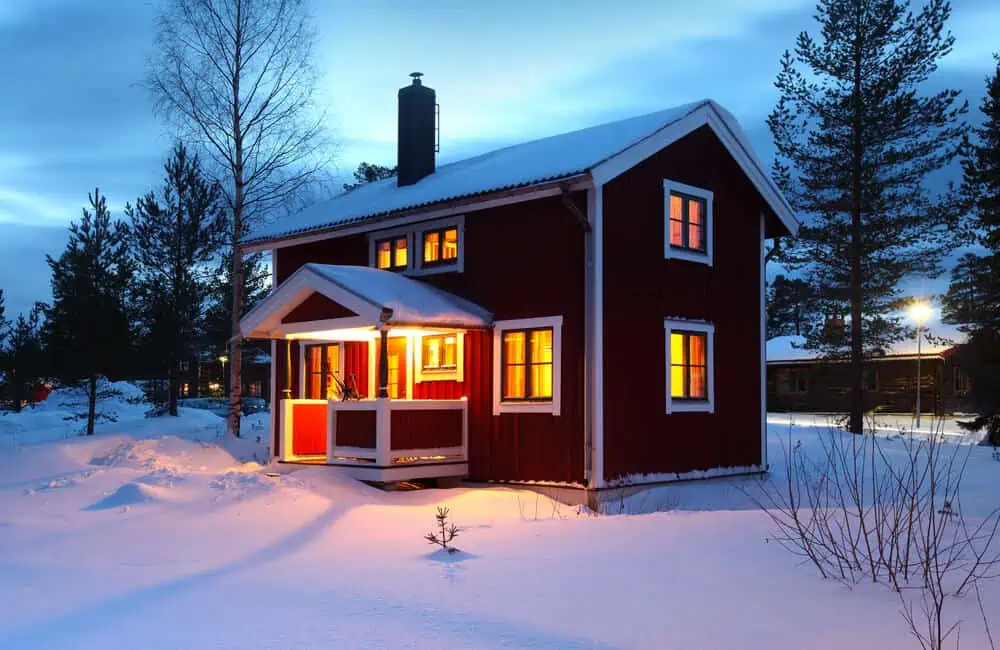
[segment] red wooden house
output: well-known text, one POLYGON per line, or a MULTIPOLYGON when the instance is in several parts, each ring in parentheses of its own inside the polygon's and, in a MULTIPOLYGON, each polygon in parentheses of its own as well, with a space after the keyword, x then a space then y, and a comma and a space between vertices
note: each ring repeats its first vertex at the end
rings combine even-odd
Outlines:
POLYGON ((245 337, 271 339, 273 364, 273 453, 282 461, 340 465, 359 478, 381 482, 457 475, 475 480, 570 484, 586 488, 760 471, 766 466, 763 310, 764 240, 796 231, 794 216, 732 116, 713 101, 702 101, 648 115, 530 142, 436 168, 436 96, 415 74, 413 84, 399 91, 398 177, 376 181, 252 233, 245 247, 273 252, 275 289, 241 324, 245 337), (361 398, 341 400, 344 384, 361 398))

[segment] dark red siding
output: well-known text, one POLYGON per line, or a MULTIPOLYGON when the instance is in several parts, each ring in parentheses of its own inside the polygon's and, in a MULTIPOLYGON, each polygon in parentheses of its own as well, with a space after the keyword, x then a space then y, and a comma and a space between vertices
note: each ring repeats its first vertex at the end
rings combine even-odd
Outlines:
POLYGON ((299 403, 292 406, 293 422, 292 453, 297 456, 306 455, 325 455, 327 445, 326 432, 327 403, 299 403))
POLYGON ((604 473, 607 480, 633 473, 679 473, 709 468, 755 465, 761 462, 760 216, 763 204, 757 192, 715 136, 704 126, 610 182, 604 189, 604 395, 604 473), (665 318, 705 319, 715 324, 715 413, 666 413, 665 318), (664 178, 714 191, 714 266, 664 258, 664 178))
MULTIPOLYGON (((465 387, 437 381, 415 384, 415 397, 453 398, 464 395, 469 399, 470 472, 473 478, 483 480, 535 480, 583 482, 584 446, 584 232, 576 216, 568 210, 557 196, 465 214, 464 272, 422 276, 418 279, 469 299, 493 312, 497 320, 563 315, 562 350, 562 394, 561 415, 515 414, 492 416, 492 346, 490 332, 467 332, 465 387)), ((276 272, 279 283, 306 262, 368 265, 368 243, 364 234, 279 249, 276 255, 276 272)), ((585 194, 577 192, 573 197, 580 210, 586 211, 585 194)))
POLYGON ((464 414, 463 410, 453 409, 427 410, 411 410, 393 409, 390 415, 391 439, 390 444, 391 450, 426 449, 456 447, 462 445, 462 433, 464 414))
POLYGON ((369 397, 368 392, 368 342, 345 342, 345 379, 349 386, 353 380, 355 388, 362 399, 369 397))
POLYGON ((282 323, 294 323, 356 316, 357 314, 350 310, 318 293, 312 293, 308 298, 293 309, 282 319, 282 323))
POLYGON ((336 412, 335 445, 374 449, 376 445, 376 410, 342 410, 336 412))

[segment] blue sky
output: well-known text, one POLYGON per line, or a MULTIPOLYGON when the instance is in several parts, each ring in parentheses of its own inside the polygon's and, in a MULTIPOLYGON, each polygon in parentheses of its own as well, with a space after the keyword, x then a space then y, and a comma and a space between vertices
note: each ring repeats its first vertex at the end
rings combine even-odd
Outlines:
MULTIPOLYGON (((425 72, 425 82, 436 89, 441 107, 441 161, 458 159, 508 144, 656 110, 705 97, 717 99, 738 117, 766 161, 773 153, 763 119, 776 99, 772 84, 780 56, 801 29, 812 29, 813 0, 700 0, 694 3, 659 0, 506 0, 499 2, 372 0, 363 3, 331 0, 314 3, 319 39, 316 64, 323 76, 319 97, 338 142, 336 173, 346 177, 360 161, 394 164, 396 117, 395 94, 412 70, 425 72)), ((87 192, 100 185, 114 211, 159 183, 162 162, 172 137, 154 117, 142 81, 158 0, 1 0, 0 5, 0 83, 0 285, 8 294, 8 310, 16 312, 49 297, 44 253, 58 254, 65 242, 65 228, 86 203, 87 192)), ((954 53, 944 61, 934 82, 962 88, 977 106, 1000 29, 1000 1, 953 0, 954 14, 950 27, 958 39, 954 53)))

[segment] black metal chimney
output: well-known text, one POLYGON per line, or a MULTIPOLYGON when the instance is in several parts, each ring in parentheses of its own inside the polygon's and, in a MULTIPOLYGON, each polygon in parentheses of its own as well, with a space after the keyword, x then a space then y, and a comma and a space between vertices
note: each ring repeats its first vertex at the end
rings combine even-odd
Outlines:
POLYGON ((412 185, 435 171, 436 130, 436 98, 434 90, 421 84, 422 73, 415 72, 410 74, 413 79, 412 84, 398 90, 398 161, 397 180, 398 186, 412 185))

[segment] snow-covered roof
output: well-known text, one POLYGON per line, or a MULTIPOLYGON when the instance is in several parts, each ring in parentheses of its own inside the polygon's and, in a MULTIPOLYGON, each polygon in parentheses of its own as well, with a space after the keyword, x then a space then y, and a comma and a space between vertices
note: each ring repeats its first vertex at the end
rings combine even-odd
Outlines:
POLYGON ((311 295, 316 292, 358 315, 342 319, 341 327, 371 327, 381 322, 390 325, 409 325, 426 327, 473 328, 488 327, 492 322, 492 314, 474 303, 398 273, 367 267, 308 263, 295 272, 241 320, 241 332, 247 338, 270 338, 279 335, 282 318, 311 295))
MULTIPOLYGON (((822 358, 822 354, 815 350, 804 349, 805 341, 805 336, 788 335, 771 338, 766 344, 766 356, 767 362, 790 362, 814 360, 822 358)), ((903 357, 917 354, 917 344, 915 338, 893 344, 887 352, 887 356, 894 357, 903 357)), ((947 350, 952 346, 930 343, 926 339, 922 341, 920 350, 923 355, 939 355, 947 350)))
MULTIPOLYGON (((412 185, 398 187, 395 177, 372 182, 306 209, 299 213, 256 228, 244 241, 248 245, 326 229, 332 229, 458 199, 563 180, 587 174, 599 165, 690 117, 701 118, 690 122, 692 129, 704 123, 727 133, 719 134, 728 147, 734 141, 738 157, 744 157, 754 169, 753 179, 790 232, 797 228, 791 209, 771 180, 767 169, 754 154, 749 141, 736 120, 730 113, 711 100, 704 100, 657 112, 519 144, 438 167, 436 171, 412 185)), ((678 139, 689 131, 679 130, 672 139, 678 139)))

